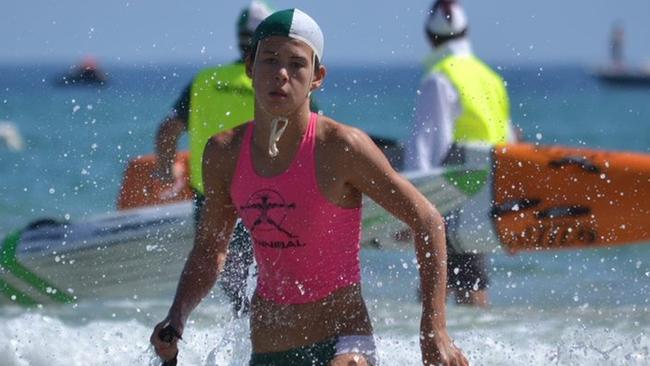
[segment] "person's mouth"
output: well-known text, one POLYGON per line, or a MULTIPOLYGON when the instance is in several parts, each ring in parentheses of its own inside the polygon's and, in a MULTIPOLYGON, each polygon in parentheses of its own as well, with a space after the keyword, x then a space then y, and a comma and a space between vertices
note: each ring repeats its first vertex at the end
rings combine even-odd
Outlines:
POLYGON ((285 98, 289 95, 281 90, 275 90, 273 91, 272 91, 268 94, 273 98, 285 98))

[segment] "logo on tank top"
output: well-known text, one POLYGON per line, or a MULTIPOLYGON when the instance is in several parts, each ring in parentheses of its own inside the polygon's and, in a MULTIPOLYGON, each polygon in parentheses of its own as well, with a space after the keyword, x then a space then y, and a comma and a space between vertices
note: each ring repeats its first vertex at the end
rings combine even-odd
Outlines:
POLYGON ((250 231, 253 236, 267 232, 282 232, 289 240, 284 241, 280 240, 276 241, 261 240, 256 238, 255 243, 261 246, 280 249, 306 246, 298 237, 283 227, 283 225, 290 211, 296 208, 295 203, 287 203, 281 194, 275 190, 267 189, 263 189, 252 194, 245 205, 240 207, 245 222, 250 223, 250 231))

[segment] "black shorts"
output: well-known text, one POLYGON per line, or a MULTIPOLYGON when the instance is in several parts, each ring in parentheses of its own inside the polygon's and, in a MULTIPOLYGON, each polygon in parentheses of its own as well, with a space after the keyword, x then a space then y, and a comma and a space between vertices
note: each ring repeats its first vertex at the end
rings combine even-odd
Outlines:
POLYGON ((337 339, 332 339, 306 346, 295 348, 287 351, 268 353, 262 353, 252 354, 249 366, 327 366, 335 356, 337 339))
POLYGON ((192 188, 193 198, 193 216, 195 225, 195 229, 196 229, 200 218, 200 213, 205 201, 205 197, 203 194, 192 188))
POLYGON ((448 256, 447 263, 447 288, 459 292, 468 292, 488 289, 489 281, 486 265, 486 255, 463 252, 457 252, 453 243, 457 240, 455 236, 459 223, 458 218, 459 212, 453 211, 445 216, 446 240, 447 252, 448 256))
POLYGON ((328 366, 333 359, 340 355, 353 353, 364 357, 369 365, 374 366, 379 365, 374 337, 371 335, 350 335, 346 336, 339 336, 320 342, 305 346, 295 348, 286 351, 267 353, 253 353, 250 361, 249 366, 328 366))
POLYGON ((459 254, 451 252, 448 253, 447 270, 447 288, 462 292, 484 290, 488 287, 489 283, 486 266, 486 256, 482 254, 463 253, 459 254))

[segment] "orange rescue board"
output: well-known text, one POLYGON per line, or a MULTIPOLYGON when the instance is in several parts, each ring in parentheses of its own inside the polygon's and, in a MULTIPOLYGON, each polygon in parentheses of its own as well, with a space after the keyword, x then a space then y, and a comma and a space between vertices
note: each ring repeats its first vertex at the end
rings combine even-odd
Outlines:
POLYGON ((191 199, 193 195, 189 183, 189 177, 188 152, 179 152, 176 157, 176 161, 173 168, 173 172, 175 180, 174 184, 169 185, 165 185, 155 178, 154 171, 155 173, 156 158, 154 154, 146 155, 130 161, 124 174, 121 189, 118 197, 117 206, 118 210, 178 202, 191 199))
POLYGON ((525 144, 494 147, 493 186, 494 205, 492 212, 497 234, 504 249, 513 252, 525 250, 538 250, 619 245, 646 240, 650 237, 650 155, 622 152, 612 152, 561 147, 542 147, 525 144))

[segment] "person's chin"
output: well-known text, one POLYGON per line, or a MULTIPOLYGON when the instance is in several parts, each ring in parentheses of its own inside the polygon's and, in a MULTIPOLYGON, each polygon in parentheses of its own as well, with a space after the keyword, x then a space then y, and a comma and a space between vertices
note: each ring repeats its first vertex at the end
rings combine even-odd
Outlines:
POLYGON ((266 111, 271 114, 277 116, 287 115, 291 111, 295 109, 295 108, 292 109, 290 104, 287 100, 280 100, 268 101, 264 106, 266 111))

